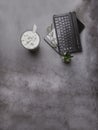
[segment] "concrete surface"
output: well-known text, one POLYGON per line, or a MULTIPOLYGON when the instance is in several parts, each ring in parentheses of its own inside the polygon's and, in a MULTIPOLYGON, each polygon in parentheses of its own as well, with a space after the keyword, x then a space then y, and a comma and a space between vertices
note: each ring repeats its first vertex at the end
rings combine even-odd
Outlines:
POLYGON ((97 104, 98 96, 98 15, 98 0, 34 0, 0 0, 0 130, 98 130, 98 102, 97 104), (74 10, 77 12, 77 16, 83 21, 86 27, 82 33, 81 38, 83 49, 82 53, 75 54, 71 64, 70 65, 66 65, 62 62, 60 57, 44 42, 43 38, 46 33, 46 27, 51 23, 53 14, 63 13, 68 12, 74 10), (22 47, 20 43, 20 37, 23 32, 27 30, 31 30, 34 23, 38 24, 38 31, 41 37, 40 48, 38 52, 33 54, 29 52, 22 47))

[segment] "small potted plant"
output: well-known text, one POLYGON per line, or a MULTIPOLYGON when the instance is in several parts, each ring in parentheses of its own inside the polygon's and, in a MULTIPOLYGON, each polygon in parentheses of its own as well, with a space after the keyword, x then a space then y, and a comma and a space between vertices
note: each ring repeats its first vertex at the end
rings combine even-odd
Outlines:
POLYGON ((73 56, 68 52, 67 52, 63 54, 65 55, 61 57, 63 58, 62 59, 64 63, 70 63, 73 56))

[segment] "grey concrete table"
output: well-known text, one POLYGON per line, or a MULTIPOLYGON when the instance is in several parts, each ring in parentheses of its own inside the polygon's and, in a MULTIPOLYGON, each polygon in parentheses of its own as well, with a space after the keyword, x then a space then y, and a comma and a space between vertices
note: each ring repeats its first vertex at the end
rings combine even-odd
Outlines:
POLYGON ((97 102, 98 96, 97 92, 98 92, 97 86, 98 86, 98 46, 98 37, 97 39, 98 31, 98 20, 97 16, 98 10, 97 8, 98 4, 97 0, 89 0, 85 1, 79 0, 72 1, 74 0, 0 0, 0 130, 97 130, 97 110, 98 106, 97 102), (83 48, 83 52, 78 54, 74 54, 74 57, 70 65, 65 65, 61 60, 60 56, 55 52, 45 43, 43 39, 46 34, 46 29, 48 25, 52 22, 52 18, 53 14, 65 13, 74 10, 76 10, 78 17, 84 22, 86 26, 85 30, 81 33, 81 39, 83 48), (41 37, 40 49, 37 53, 33 54, 24 49, 21 45, 20 41, 20 37, 23 32, 27 30, 32 30, 33 23, 36 23, 38 27, 38 31, 41 37))

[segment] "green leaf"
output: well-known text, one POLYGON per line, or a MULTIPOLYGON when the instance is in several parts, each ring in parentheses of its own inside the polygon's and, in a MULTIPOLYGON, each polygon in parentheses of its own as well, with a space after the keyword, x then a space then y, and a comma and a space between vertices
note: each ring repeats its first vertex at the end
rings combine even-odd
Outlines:
POLYGON ((65 63, 70 63, 71 62, 71 58, 74 57, 68 52, 66 52, 63 57, 64 58, 62 58, 65 63))

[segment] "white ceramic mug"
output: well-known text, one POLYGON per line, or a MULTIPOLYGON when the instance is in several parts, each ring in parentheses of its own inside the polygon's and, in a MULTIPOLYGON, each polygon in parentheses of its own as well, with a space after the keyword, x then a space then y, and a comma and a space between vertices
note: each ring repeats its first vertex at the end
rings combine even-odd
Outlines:
POLYGON ((21 42, 24 47, 29 50, 35 50, 39 47, 40 39, 40 38, 37 32, 36 33, 37 27, 35 24, 33 27, 33 31, 28 31, 24 33, 23 34, 21 38, 21 42))

